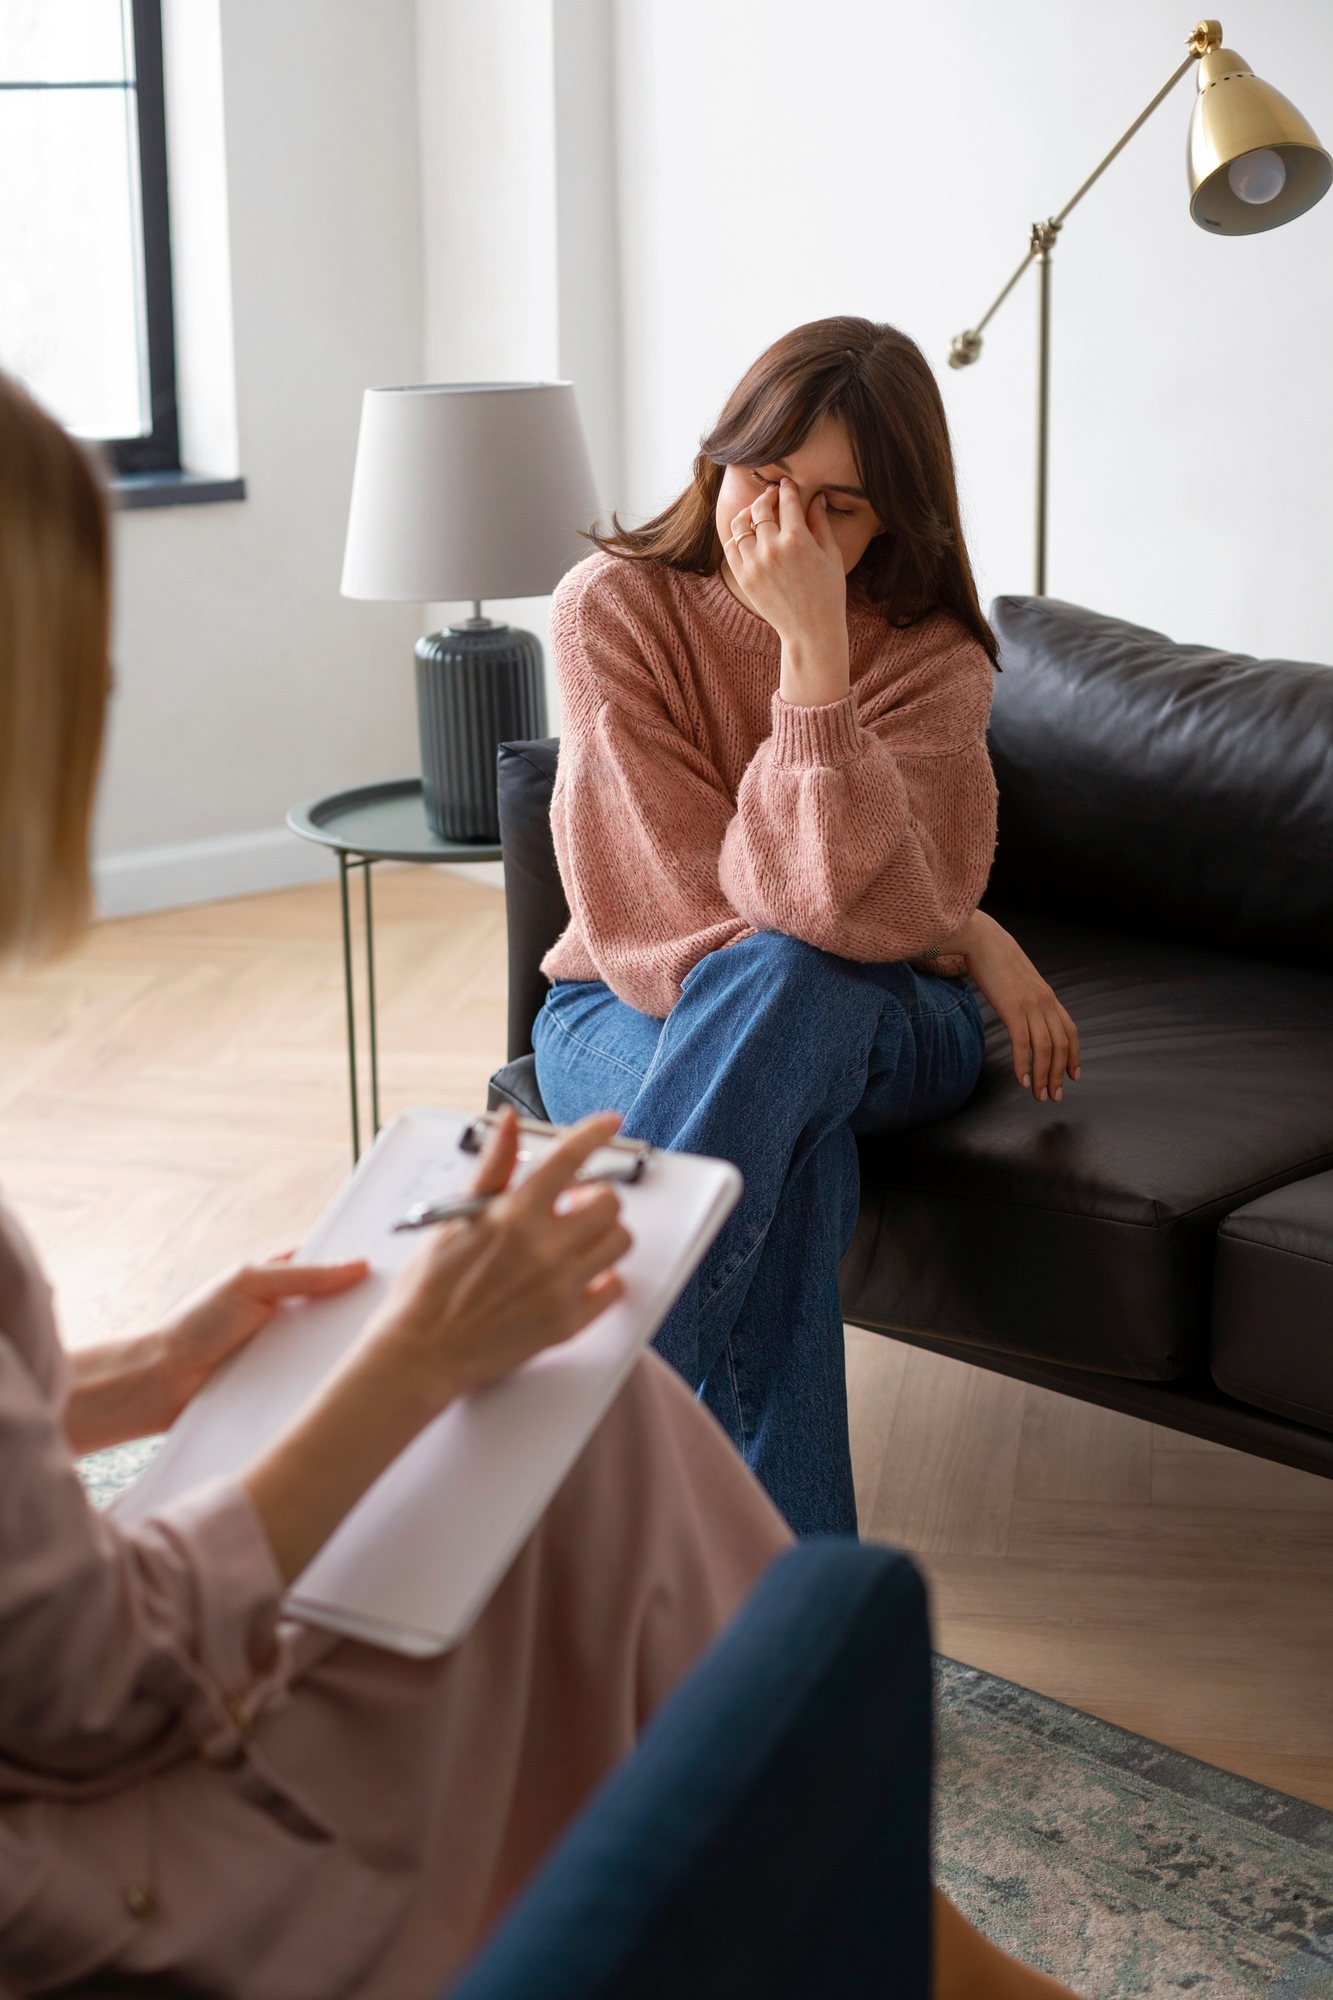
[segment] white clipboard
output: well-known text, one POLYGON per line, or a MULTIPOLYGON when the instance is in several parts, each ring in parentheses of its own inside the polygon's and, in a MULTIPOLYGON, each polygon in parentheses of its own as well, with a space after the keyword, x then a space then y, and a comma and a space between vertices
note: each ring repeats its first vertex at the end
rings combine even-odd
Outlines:
MULTIPOLYGON (((370 1488, 286 1595, 284 1610, 297 1618, 413 1656, 446 1651, 468 1631, 738 1199, 742 1177, 729 1162, 655 1151, 640 1182, 618 1189, 634 1244, 619 1267, 626 1286, 624 1297, 574 1340, 536 1356, 500 1383, 460 1399, 428 1426, 370 1488)), ((354 1341, 397 1271, 421 1245, 415 1233, 394 1233, 393 1226, 415 1202, 445 1200, 470 1188, 477 1160, 458 1145, 471 1120, 460 1114, 420 1107, 393 1119, 316 1225, 299 1254, 308 1262, 366 1257, 373 1269, 364 1284, 336 1299, 282 1306, 272 1322, 213 1376, 175 1424, 157 1457, 112 1506, 113 1519, 126 1526, 162 1510, 173 1498, 213 1478, 234 1476, 290 1421, 354 1341)), ((523 1152, 535 1158, 552 1142, 523 1134, 523 1152)))

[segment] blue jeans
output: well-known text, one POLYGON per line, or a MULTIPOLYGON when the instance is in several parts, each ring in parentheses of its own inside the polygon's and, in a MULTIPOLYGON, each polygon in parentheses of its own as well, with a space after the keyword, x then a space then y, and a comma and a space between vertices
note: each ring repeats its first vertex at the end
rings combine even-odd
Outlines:
POLYGON ((968 985, 918 973, 904 964, 870 966, 843 960, 779 933, 759 933, 705 957, 686 975, 680 1000, 665 1021, 637 1012, 599 982, 558 982, 533 1027, 538 1079, 549 1114, 562 1123, 604 1108, 621 1112, 626 1132, 658 1146, 729 1158, 744 1174, 744 1195, 657 1335, 656 1346, 712 1410, 798 1535, 856 1532, 838 1276, 860 1203, 856 1135, 905 1129, 957 1110, 975 1087, 984 1046, 981 1015, 968 985))

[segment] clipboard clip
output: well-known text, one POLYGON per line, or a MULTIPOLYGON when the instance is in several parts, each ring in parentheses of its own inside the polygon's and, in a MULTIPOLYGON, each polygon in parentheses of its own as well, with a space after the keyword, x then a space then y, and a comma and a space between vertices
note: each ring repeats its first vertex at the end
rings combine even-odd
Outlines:
MULTIPOLYGON (((655 1149, 646 1142, 617 1136, 609 1141, 598 1152, 615 1152, 624 1157, 613 1166, 605 1165, 593 1175, 585 1169, 576 1177, 581 1180, 588 1178, 625 1185, 636 1184, 642 1177, 655 1149)), ((476 1115, 464 1128, 458 1140, 459 1150, 471 1155, 481 1154, 489 1131, 497 1122, 495 1114, 476 1115)), ((518 1132, 545 1138, 560 1138, 568 1128, 537 1120, 518 1118, 518 1132)))

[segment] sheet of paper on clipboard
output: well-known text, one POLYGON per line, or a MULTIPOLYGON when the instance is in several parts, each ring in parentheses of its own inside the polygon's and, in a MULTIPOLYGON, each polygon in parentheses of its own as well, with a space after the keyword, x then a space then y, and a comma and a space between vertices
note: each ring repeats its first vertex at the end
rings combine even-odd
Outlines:
MULTIPOLYGON (((367 1492, 288 1593, 285 1607, 294 1617, 406 1653, 425 1657, 445 1650, 467 1632, 737 1200, 742 1180, 729 1162, 655 1151, 640 1180, 619 1190, 633 1246, 621 1265, 625 1296, 573 1341, 538 1355, 495 1387, 459 1400, 426 1428, 367 1492)), ((208 1479, 235 1475, 296 1413, 355 1339, 401 1265, 419 1249, 420 1236, 392 1228, 413 1205, 467 1193, 477 1162, 459 1143, 471 1121, 460 1114, 425 1108, 404 1113, 387 1126, 313 1230, 299 1254, 313 1261, 367 1256, 374 1268, 366 1283, 339 1299, 289 1306, 207 1384, 171 1430, 158 1456, 113 1506, 116 1520, 131 1524, 208 1479)), ((524 1136, 524 1150, 533 1155, 550 1142, 524 1136)))

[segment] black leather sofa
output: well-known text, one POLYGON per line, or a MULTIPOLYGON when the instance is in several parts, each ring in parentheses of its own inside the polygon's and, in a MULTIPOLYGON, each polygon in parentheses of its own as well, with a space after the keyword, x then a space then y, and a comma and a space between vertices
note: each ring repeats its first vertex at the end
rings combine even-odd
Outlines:
MULTIPOLYGON (((1036 1107, 1013 1081, 1005 1036, 993 1020, 979 1090, 957 1116, 906 1135, 863 1142, 860 1222, 842 1273, 846 1317, 853 1323, 1175 1428, 1333 1476, 1333 670, 1175 645, 1161 635, 1054 600, 1006 597, 991 608, 1002 651, 990 740, 1000 793, 1000 835, 987 902, 1048 976, 1080 1025, 1084 1077, 1059 1106, 1036 1107)), ((547 822, 557 744, 505 745, 499 770, 510 945, 509 1063, 492 1080, 491 1099, 542 1116, 529 1032, 546 990, 537 963, 567 919, 547 822)))

